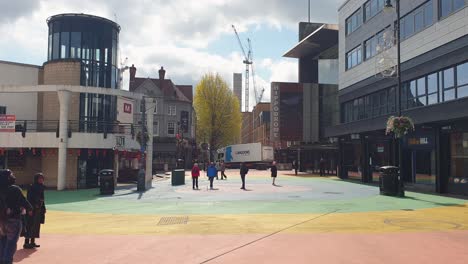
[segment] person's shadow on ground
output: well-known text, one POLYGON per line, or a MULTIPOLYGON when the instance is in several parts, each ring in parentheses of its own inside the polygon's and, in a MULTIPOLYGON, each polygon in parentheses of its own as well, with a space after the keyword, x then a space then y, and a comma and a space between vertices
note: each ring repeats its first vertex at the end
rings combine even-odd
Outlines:
POLYGON ((25 259, 31 257, 29 256, 33 254, 38 250, 34 249, 20 249, 18 250, 17 250, 14 256, 14 262, 20 262, 25 259))

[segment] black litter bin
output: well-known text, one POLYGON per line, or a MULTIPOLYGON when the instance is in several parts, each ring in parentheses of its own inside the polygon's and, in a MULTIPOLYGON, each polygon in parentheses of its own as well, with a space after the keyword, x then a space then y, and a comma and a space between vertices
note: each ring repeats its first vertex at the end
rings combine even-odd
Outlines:
POLYGON ((185 170, 183 169, 175 169, 173 170, 172 171, 171 182, 173 186, 182 185, 186 184, 185 183, 185 170))
POLYGON ((114 171, 109 169, 104 169, 106 170, 102 170, 99 172, 100 192, 101 195, 110 195, 114 194, 115 187, 114 178, 114 171))
POLYGON ((385 195, 393 196, 397 196, 399 192, 399 169, 398 167, 390 166, 384 166, 386 167, 381 167, 381 174, 379 180, 380 190, 380 194, 385 195))

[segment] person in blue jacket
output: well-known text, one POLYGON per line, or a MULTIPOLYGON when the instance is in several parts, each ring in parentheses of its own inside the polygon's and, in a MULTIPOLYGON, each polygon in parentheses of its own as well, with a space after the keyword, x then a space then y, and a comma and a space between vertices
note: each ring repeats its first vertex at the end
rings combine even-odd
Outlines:
POLYGON ((211 162, 207 170, 207 175, 209 179, 210 183, 210 189, 213 190, 213 181, 214 179, 217 175, 217 170, 215 165, 214 162, 211 162))

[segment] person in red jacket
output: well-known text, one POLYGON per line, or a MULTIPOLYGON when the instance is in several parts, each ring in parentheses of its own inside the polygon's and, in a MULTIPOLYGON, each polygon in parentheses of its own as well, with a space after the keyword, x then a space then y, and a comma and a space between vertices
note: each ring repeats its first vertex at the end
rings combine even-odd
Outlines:
POLYGON ((200 170, 197 163, 194 163, 191 173, 192 177, 192 181, 193 185, 192 189, 195 190, 195 187, 198 191, 198 178, 200 175, 200 170))

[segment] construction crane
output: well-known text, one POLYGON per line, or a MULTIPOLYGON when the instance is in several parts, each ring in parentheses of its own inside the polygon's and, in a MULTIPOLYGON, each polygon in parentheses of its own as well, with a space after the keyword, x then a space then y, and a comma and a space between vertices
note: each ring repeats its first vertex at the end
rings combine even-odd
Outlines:
POLYGON ((253 85, 254 92, 255 94, 256 104, 260 103, 263 97, 263 95, 265 90, 263 87, 260 93, 260 95, 258 95, 256 83, 255 73, 254 69, 253 58, 253 50, 250 39, 247 39, 251 62, 251 66, 253 85))
POLYGON ((240 46, 242 53, 244 57, 243 62, 246 66, 245 75, 245 95, 244 106, 245 112, 249 112, 249 78, 250 80, 249 73, 249 68, 251 64, 252 66, 251 52, 250 45, 250 41, 248 38, 249 48, 248 53, 246 53, 237 31, 234 25, 232 25, 232 27, 234 31, 240 46))

